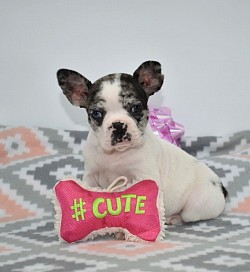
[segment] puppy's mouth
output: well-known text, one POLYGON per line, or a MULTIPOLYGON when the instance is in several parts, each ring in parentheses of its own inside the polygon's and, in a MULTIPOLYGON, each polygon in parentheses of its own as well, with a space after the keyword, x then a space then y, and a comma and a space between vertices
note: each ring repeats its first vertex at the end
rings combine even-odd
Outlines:
POLYGON ((116 150, 120 152, 122 152, 126 150, 131 146, 128 145, 118 145, 114 147, 115 149, 116 150))
POLYGON ((127 135, 122 138, 112 138, 111 140, 111 144, 116 150, 120 151, 124 151, 131 146, 130 141, 131 143, 131 136, 128 132, 127 135))

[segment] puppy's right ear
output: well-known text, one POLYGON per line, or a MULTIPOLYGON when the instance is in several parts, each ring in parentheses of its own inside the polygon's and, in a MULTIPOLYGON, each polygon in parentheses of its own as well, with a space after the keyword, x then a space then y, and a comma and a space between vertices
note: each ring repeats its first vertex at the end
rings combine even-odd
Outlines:
POLYGON ((146 61, 140 65, 134 73, 133 76, 144 90, 146 93, 148 97, 161 89, 164 80, 164 76, 161 72, 161 65, 159 62, 155 61, 146 61))
POLYGON ((64 94, 70 102, 72 104, 79 107, 86 107, 86 102, 89 91, 89 89, 92 85, 90 81, 88 80, 80 74, 74 71, 66 69, 61 69, 57 72, 57 76, 58 82, 64 94))

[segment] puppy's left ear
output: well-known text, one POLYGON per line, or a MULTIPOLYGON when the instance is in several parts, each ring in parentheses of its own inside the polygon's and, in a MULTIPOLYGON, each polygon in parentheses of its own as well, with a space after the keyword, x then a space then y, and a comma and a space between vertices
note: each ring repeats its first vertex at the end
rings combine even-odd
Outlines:
POLYGON ((134 73, 133 76, 138 82, 140 86, 144 89, 148 96, 152 95, 156 92, 160 90, 164 80, 164 76, 161 72, 161 65, 159 62, 153 61, 146 61, 140 65, 134 73))

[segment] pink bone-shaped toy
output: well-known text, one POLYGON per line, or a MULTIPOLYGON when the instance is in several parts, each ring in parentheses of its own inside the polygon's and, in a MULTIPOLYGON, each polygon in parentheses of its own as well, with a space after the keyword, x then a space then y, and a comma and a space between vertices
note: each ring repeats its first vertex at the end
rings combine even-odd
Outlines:
POLYGON ((157 241, 163 238, 163 231, 164 225, 162 213, 163 209, 163 204, 160 200, 158 184, 151 180, 144 180, 121 192, 117 192, 93 191, 93 188, 86 189, 82 187, 74 180, 65 180, 57 183, 54 189, 56 195, 57 201, 54 202, 57 213, 59 236, 64 240, 70 243, 95 237, 95 235, 121 231, 124 231, 126 239, 138 241, 157 241))

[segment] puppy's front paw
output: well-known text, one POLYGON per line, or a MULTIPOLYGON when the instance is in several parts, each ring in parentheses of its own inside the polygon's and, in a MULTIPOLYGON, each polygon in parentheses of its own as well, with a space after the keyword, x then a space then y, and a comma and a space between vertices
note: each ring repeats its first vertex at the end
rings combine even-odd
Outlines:
POLYGON ((175 215, 168 217, 166 220, 166 224, 171 225, 176 225, 182 223, 182 219, 180 215, 175 215))

